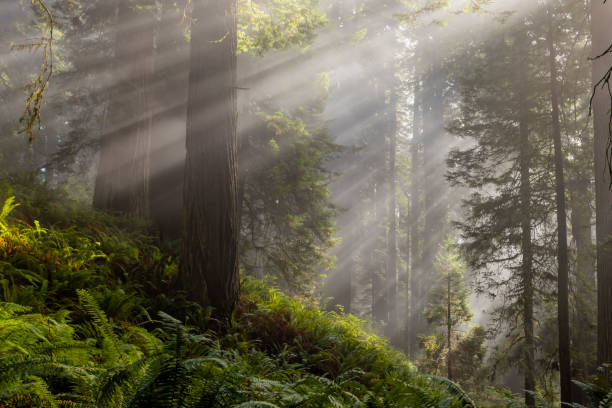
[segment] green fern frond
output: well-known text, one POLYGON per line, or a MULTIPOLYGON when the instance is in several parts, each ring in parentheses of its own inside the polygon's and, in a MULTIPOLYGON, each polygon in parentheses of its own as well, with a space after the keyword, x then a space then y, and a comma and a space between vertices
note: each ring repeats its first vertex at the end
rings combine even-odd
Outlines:
POLYGON ((77 293, 80 303, 92 320, 96 328, 101 336, 103 341, 103 345, 108 345, 115 352, 110 355, 112 361, 118 360, 123 354, 119 344, 121 344, 115 333, 112 325, 109 321, 105 313, 102 311, 94 297, 86 290, 78 288, 77 293))
POLYGON ((6 231, 8 227, 7 218, 9 215, 19 204, 14 202, 16 197, 12 196, 7 198, 4 203, 1 211, 0 212, 0 231, 6 231))
POLYGON ((447 388, 449 392, 459 400, 463 407, 468 408, 477 408, 476 404, 466 392, 456 383, 446 378, 432 375, 427 376, 437 383, 443 385, 447 388))
POLYGON ((235 408, 281 408, 281 407, 275 404, 263 401, 249 401, 236 405, 235 404, 235 408))

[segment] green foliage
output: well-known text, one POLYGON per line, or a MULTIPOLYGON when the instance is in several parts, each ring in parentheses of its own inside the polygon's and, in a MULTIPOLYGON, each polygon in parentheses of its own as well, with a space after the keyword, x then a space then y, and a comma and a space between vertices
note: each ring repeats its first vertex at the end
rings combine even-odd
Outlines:
POLYGON ((440 277, 432 291, 430 296, 431 300, 425 312, 428 323, 432 323, 436 326, 445 326, 449 325, 453 331, 456 327, 467 322, 472 318, 472 314, 469 308, 468 301, 469 293, 464 281, 464 276, 466 269, 466 265, 459 252, 456 244, 451 237, 447 237, 436 257, 435 265, 440 277))
POLYGON ((395 407, 454 407, 471 406, 463 393, 454 384, 421 375, 403 354, 389 347, 386 340, 368 331, 365 323, 354 316, 323 311, 310 302, 296 300, 252 278, 244 278, 243 294, 231 327, 224 333, 205 331, 202 327, 215 327, 214 322, 201 318, 198 311, 181 302, 180 294, 167 297, 166 305, 175 304, 176 312, 203 326, 191 327, 163 312, 156 313, 157 319, 150 319, 160 303, 142 288, 157 262, 166 262, 161 254, 155 262, 148 259, 153 250, 145 245, 153 242, 142 229, 123 232, 119 225, 131 225, 128 221, 78 209, 53 211, 56 192, 33 184, 30 188, 5 186, 4 191, 19 197, 6 199, 2 216, 4 228, 0 234, 0 254, 4 301, 0 306, 0 406, 15 407, 35 406, 114 407, 395 407), (28 222, 33 212, 56 224, 43 226, 37 220, 28 222), (42 195, 49 199, 34 210, 32 206, 42 195), (72 227, 62 227, 71 216, 78 222, 72 227), (103 217, 108 223, 103 233, 97 217, 103 217))
POLYGON ((241 262, 247 273, 255 275, 266 273, 277 277, 283 288, 294 293, 302 294, 311 292, 321 273, 331 268, 335 261, 327 252, 336 244, 334 220, 339 211, 330 201, 329 185, 334 175, 328 168, 328 163, 345 149, 334 143, 326 128, 317 122, 317 115, 324 109, 329 85, 329 76, 320 73, 315 79, 315 95, 311 95, 312 103, 291 114, 279 111, 270 113, 260 111, 254 118, 254 131, 246 133, 243 150, 249 153, 242 162, 241 170, 244 182, 243 208, 242 219, 241 262))
MULTIPOLYGON (((593 407, 600 408, 604 408, 612 406, 612 370, 611 365, 607 364, 597 368, 597 373, 592 380, 592 382, 586 382, 572 381, 577 385, 585 392, 591 401, 593 407)), ((572 407, 577 408, 586 408, 582 405, 578 404, 573 404, 572 407)))
POLYGON ((31 305, 35 311, 54 310, 73 307, 77 303, 76 290, 85 288, 94 289, 98 300, 113 317, 122 320, 133 320, 145 304, 143 297, 137 298, 127 292, 157 295, 169 290, 176 276, 177 263, 174 257, 162 253, 149 227, 136 220, 114 216, 85 209, 61 191, 50 189, 31 179, 14 184, 0 185, 0 200, 5 199, 0 219, 0 295, 0 301, 31 305))
POLYGON ((261 56, 272 50, 282 50, 293 46, 306 47, 314 40, 317 30, 323 28, 327 23, 326 15, 318 10, 319 0, 261 0, 257 1, 239 0, 238 5, 238 53, 248 52, 261 56))
POLYGON ((487 333, 484 327, 476 325, 457 339, 451 354, 454 367, 454 380, 461 384, 462 386, 475 395, 482 393, 484 389, 489 372, 485 369, 486 345, 487 333))

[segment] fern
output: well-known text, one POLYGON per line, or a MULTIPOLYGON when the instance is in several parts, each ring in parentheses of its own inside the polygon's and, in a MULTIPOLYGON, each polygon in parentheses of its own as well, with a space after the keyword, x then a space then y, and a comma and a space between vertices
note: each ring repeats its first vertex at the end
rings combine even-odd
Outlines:
POLYGON ((441 377, 437 376, 429 375, 428 377, 432 379, 435 382, 444 385, 449 391, 453 396, 459 400, 463 407, 468 408, 477 408, 476 404, 464 390, 456 383, 446 378, 441 377))
POLYGON ((280 408, 278 405, 263 401, 250 401, 235 405, 235 408, 280 408))
POLYGON ((103 348, 109 351, 109 360, 113 362, 117 361, 121 358, 123 354, 119 346, 119 341, 111 324, 105 314, 100 308, 96 300, 87 290, 79 289, 77 292, 79 300, 81 304, 92 320, 102 339, 103 348))
POLYGON ((8 228, 7 218, 9 215, 19 204, 15 203, 15 196, 10 196, 12 197, 7 198, 4 203, 1 211, 0 212, 0 231, 6 232, 8 228))

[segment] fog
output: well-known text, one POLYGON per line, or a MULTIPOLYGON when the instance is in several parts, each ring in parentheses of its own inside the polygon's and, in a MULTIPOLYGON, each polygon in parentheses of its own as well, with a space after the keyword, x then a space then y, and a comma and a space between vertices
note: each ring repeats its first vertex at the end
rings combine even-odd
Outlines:
MULTIPOLYGON (((242 2, 238 2, 236 92, 238 201, 240 206, 239 263, 242 273, 269 280, 286 292, 358 316, 416 361, 434 361, 425 345, 427 336, 442 335, 451 323, 435 319, 432 305, 442 302, 435 289, 454 271, 460 274, 460 287, 452 296, 463 296, 471 312, 452 321, 457 345, 479 324, 487 330, 485 366, 497 370, 487 381, 522 391, 524 334, 525 304, 531 304, 537 342, 534 349, 538 372, 558 378, 544 366, 555 356, 557 278, 554 158, 550 95, 549 34, 555 51, 561 122, 566 181, 570 284, 570 319, 573 328, 589 314, 587 344, 574 341, 572 347, 593 348, 593 302, 580 300, 593 294, 595 282, 594 244, 593 133, 589 108, 591 81, 589 2, 547 1, 425 1, 295 0, 242 2), (533 276, 527 301, 524 266, 526 238, 533 276), (527 214, 522 192, 529 183, 527 214)), ((124 212, 149 220, 163 241, 179 247, 185 233, 184 188, 188 115, 222 118, 227 107, 220 102, 196 113, 191 102, 194 59, 189 50, 195 41, 194 26, 210 23, 191 17, 194 1, 76 1, 46 0, 54 19, 53 68, 31 144, 20 120, 32 88, 26 86, 41 72, 41 50, 27 46, 50 34, 44 13, 37 2, 3 1, 0 6, 0 177, 11 179, 27 171, 50 186, 70 186, 77 200, 104 210, 124 212)), ((594 358, 582 356, 573 371, 583 374, 592 369, 594 358)), ((203 80, 209 88, 223 80, 224 70, 203 80)), ((433 374, 444 374, 444 365, 419 364, 433 374)), ((450 317, 451 285, 447 285, 450 317)))

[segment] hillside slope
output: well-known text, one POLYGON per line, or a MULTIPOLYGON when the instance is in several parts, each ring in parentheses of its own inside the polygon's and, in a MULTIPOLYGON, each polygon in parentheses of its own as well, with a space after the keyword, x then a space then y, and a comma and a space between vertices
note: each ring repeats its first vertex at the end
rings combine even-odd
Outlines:
POLYGON ((364 322, 352 316, 323 311, 311 302, 292 299, 258 280, 242 279, 242 298, 229 329, 221 331, 205 310, 187 301, 172 289, 178 268, 172 248, 162 248, 149 227, 136 221, 83 209, 62 194, 38 186, 25 188, 5 185, 0 190, 0 203, 4 203, 0 217, 0 407, 64 406, 199 407, 472 407, 472 402, 458 387, 445 379, 421 375, 403 354, 391 348, 384 339, 367 331, 364 322))

